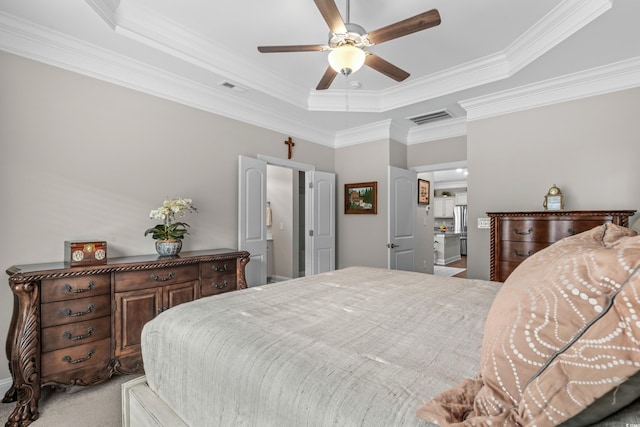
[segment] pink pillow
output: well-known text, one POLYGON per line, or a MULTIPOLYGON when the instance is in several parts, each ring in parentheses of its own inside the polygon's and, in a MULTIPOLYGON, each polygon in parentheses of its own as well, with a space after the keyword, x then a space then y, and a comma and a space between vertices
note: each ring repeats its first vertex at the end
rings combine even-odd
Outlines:
POLYGON ((610 224, 606 224, 585 232, 562 240, 528 258, 509 277, 499 292, 490 310, 485 327, 480 372, 472 387, 467 381, 458 388, 441 394, 418 411, 418 415, 425 420, 441 424, 461 422, 521 425, 554 426, 580 415, 587 423, 599 420, 640 396, 640 387, 624 387, 617 404, 597 404, 599 399, 621 386, 637 383, 640 369, 640 238, 630 229, 610 224), (450 411, 453 402, 456 411, 450 411))

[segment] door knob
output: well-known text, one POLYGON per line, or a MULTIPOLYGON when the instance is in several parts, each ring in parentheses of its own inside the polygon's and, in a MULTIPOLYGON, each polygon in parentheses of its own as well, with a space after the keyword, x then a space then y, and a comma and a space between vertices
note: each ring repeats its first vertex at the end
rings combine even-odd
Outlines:
POLYGON ((385 245, 389 248, 395 248, 400 246, 392 243, 390 244, 385 245))

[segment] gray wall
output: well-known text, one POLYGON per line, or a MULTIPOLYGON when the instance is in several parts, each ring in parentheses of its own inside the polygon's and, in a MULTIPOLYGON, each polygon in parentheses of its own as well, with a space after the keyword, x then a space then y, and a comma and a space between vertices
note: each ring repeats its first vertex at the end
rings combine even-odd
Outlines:
POLYGON ((467 160, 467 139, 465 135, 417 144, 407 145, 407 167, 412 168, 429 165, 434 165, 438 164, 455 162, 467 160))
POLYGON ((356 265, 376 267, 384 267, 388 266, 386 245, 387 241, 387 189, 390 142, 385 140, 361 144, 335 149, 335 163, 337 174, 337 192, 339 199, 337 205, 338 241, 337 250, 338 254, 337 269, 356 265), (344 214, 344 184, 349 183, 372 182, 377 181, 377 215, 363 214, 344 214))
MULTIPOLYGON (((9 54, 0 53, 0 141, 1 145, 0 168, 3 243, 0 247, 0 266, 3 271, 11 265, 63 260, 63 241, 74 239, 106 239, 110 257, 154 253, 153 239, 143 236, 144 230, 156 224, 149 217, 149 210, 160 206, 167 196, 191 197, 200 212, 188 215, 184 220, 191 225, 191 233, 184 241, 184 251, 220 247, 237 248, 237 198, 238 154, 253 156, 260 154, 286 159, 286 147, 283 142, 288 136, 215 115, 9 54)), ((295 140, 294 161, 316 165, 319 170, 334 172, 334 149, 302 140, 295 140)), ((12 294, 4 278, 0 290, 0 338, 4 343, 12 309, 12 294)), ((0 380, 10 377, 6 363, 0 363, 0 380)))
POLYGON ((389 161, 388 165, 400 168, 407 169, 407 145, 394 140, 390 140, 389 145, 389 161))
POLYGON ((542 210, 543 197, 555 182, 565 194, 565 209, 570 210, 613 209, 640 209, 640 122, 637 117, 640 110, 640 88, 628 90, 470 122, 468 126, 467 144, 469 177, 468 186, 469 220, 468 277, 485 279, 489 277, 489 230, 477 230, 477 218, 486 216, 486 211, 542 210))
MULTIPOLYGON (((108 241, 110 257, 153 253, 153 241, 142 233, 155 222, 147 218, 150 210, 159 206, 166 196, 191 197, 200 211, 185 218, 192 228, 183 250, 237 246, 237 155, 260 155, 286 158, 285 135, 235 121, 5 53, 0 53, 0 171, 4 244, 0 246, 0 266, 62 260, 64 239, 100 239, 108 241)), ((554 182, 565 192, 569 209, 640 208, 640 124, 635 117, 640 108, 640 88, 472 122, 468 126, 468 136, 405 146, 395 141, 385 140, 334 149, 297 139, 293 160, 337 174, 337 268, 353 265, 387 267, 387 166, 414 167, 468 159, 470 220, 469 277, 488 278, 488 231, 475 229, 476 218, 492 210, 541 209, 542 197, 554 182), (378 215, 344 215, 343 194, 344 183, 378 181, 378 215)), ((0 286, 0 339, 4 340, 10 319, 12 295, 8 286, 0 286)), ((0 364, 0 380, 10 376, 5 364, 0 364)))

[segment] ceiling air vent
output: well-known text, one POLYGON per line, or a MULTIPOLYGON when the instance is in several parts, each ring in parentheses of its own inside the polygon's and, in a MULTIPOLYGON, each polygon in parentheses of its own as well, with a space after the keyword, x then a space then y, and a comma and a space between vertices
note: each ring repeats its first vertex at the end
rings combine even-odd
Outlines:
POLYGON ((453 117, 446 109, 437 111, 417 116, 411 117, 408 119, 418 125, 422 125, 428 123, 453 117))
POLYGON ((242 93, 246 92, 247 89, 244 88, 234 84, 227 81, 223 81, 219 83, 219 85, 228 89, 231 89, 240 93, 242 93))

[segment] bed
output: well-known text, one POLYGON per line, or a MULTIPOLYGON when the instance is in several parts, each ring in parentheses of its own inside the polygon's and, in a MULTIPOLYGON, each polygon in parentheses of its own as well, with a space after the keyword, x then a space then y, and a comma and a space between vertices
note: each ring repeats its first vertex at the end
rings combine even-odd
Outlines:
POLYGON ((475 425, 586 425, 596 422, 610 426, 640 425, 640 324, 636 312, 640 314, 640 238, 627 228, 606 225, 557 243, 526 260, 504 284, 493 282, 364 267, 354 267, 197 300, 166 311, 145 326, 141 340, 146 375, 123 384, 123 426, 388 426, 475 425), (564 376, 583 375, 592 348, 597 341, 597 369, 590 366, 588 381, 564 376), (581 288, 573 298, 566 282, 581 288), (523 346, 519 347, 517 331, 523 332, 523 346), (589 334, 606 334, 605 342, 589 334))

